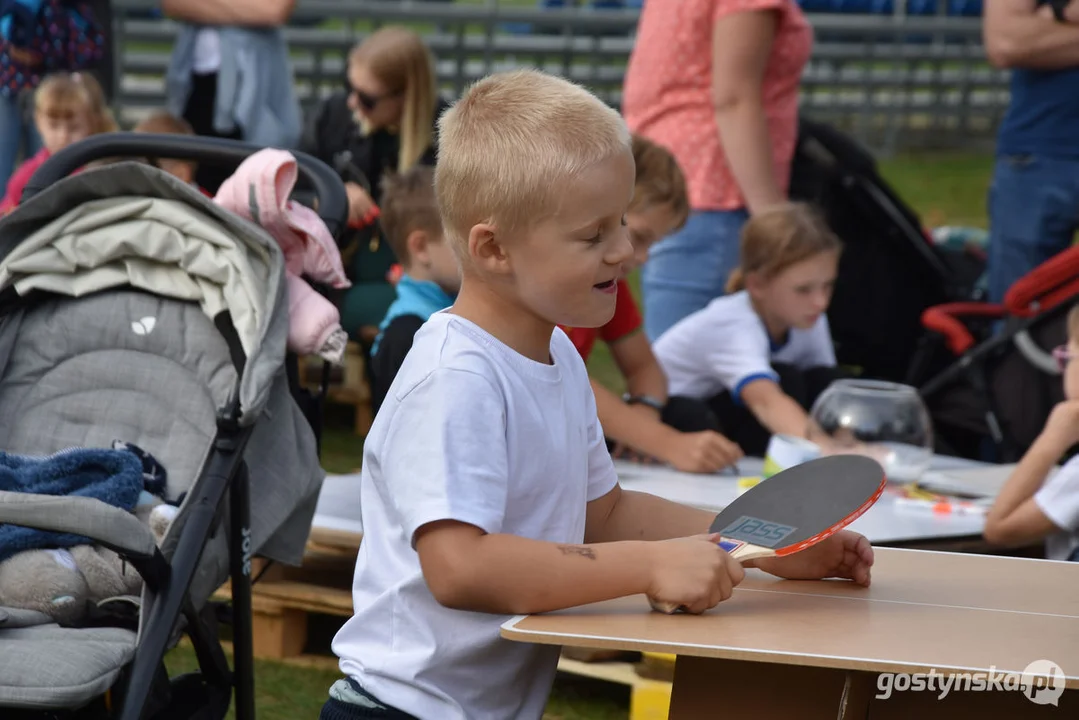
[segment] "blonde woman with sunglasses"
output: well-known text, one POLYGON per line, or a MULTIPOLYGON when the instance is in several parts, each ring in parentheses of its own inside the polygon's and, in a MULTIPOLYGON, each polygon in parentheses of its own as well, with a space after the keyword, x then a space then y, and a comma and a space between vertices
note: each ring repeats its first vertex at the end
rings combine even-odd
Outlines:
MULTIPOLYGON (((326 99, 308 119, 300 148, 336 168, 345 181, 349 197, 350 225, 365 228, 375 220, 382 189, 382 178, 391 173, 402 173, 419 164, 434 166, 436 154, 436 120, 448 105, 438 95, 434 58, 420 36, 404 26, 386 26, 368 36, 350 52, 343 90, 326 99)), ((376 236, 357 247, 350 264, 354 287, 348 291, 341 308, 345 327, 355 339, 365 341, 376 330, 395 294, 386 276, 396 260, 387 243, 376 236)))
POLYGON ((433 57, 421 38, 413 30, 400 26, 387 26, 370 35, 350 51, 343 91, 327 99, 309 121, 302 148, 341 170, 346 163, 364 175, 365 182, 349 179, 350 220, 360 222, 378 201, 382 177, 388 172, 403 172, 418 164, 433 165, 435 157, 435 121, 446 104, 438 98, 433 57))

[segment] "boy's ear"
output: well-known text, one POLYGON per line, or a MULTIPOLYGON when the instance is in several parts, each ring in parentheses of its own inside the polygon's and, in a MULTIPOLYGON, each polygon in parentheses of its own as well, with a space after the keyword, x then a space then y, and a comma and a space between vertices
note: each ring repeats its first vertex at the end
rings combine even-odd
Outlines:
POLYGON ((426 232, 420 229, 415 229, 410 232, 406 238, 405 244, 406 246, 410 263, 425 263, 428 259, 427 248, 430 240, 426 232))
POLYGON ((488 272, 499 273, 509 272, 509 257, 501 243, 497 229, 492 223, 480 223, 471 228, 468 238, 468 252, 474 263, 488 272))

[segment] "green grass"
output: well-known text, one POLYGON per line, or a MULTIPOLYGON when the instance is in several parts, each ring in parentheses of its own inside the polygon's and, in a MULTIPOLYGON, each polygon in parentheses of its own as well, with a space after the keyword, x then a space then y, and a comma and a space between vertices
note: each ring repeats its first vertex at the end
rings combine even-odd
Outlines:
MULTIPOLYGON (((901 156, 881 163, 881 172, 898 194, 920 214, 928 225, 960 224, 986 227, 985 198, 993 160, 986 156, 934 154, 901 156)), ((272 662, 259 662, 256 666, 259 717, 269 720, 300 718, 316 718, 329 686, 338 677, 335 672, 288 667, 272 662)), ((548 706, 547 720, 612 720, 627 718, 627 702, 596 696, 598 686, 577 686, 559 682, 548 706)), ((330 473, 356 472, 360 465, 363 441, 351 432, 351 412, 342 408, 331 408, 327 415, 323 449, 323 464, 330 473)), ((621 391, 623 384, 604 343, 597 343, 589 362, 590 372, 613 390, 621 391)), ((169 658, 170 666, 181 668, 194 666, 190 650, 179 648, 169 658)), ((630 278, 635 295, 640 298, 638 277, 630 278)))
MULTIPOLYGON (((316 720, 331 685, 342 676, 335 670, 311 667, 299 667, 269 660, 255 660, 256 686, 256 708, 259 720, 316 720)), ((557 683, 548 705, 543 720, 625 720, 628 716, 627 702, 609 697, 588 697, 577 683, 557 683)), ((194 671, 198 666, 193 650, 188 645, 181 645, 169 653, 165 662, 171 676, 194 671)), ((226 720, 235 720, 231 708, 226 720)))

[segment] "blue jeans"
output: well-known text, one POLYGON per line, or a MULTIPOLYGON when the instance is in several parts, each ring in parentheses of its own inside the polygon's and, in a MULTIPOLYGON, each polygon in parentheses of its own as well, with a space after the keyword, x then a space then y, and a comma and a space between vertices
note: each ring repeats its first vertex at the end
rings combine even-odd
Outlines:
POLYGON ((990 302, 1000 302, 1011 285, 1043 262, 1069 247, 1079 226, 1079 160, 1059 159, 1037 155, 1005 155, 997 158, 988 199, 990 230, 988 249, 988 293, 990 302))
POLYGON ((645 331, 650 341, 655 342, 660 335, 683 318, 703 308, 713 299, 725 294, 725 286, 731 272, 739 263, 740 230, 749 216, 745 210, 728 211, 692 211, 683 228, 660 241, 653 247, 642 271, 642 288, 645 331))
POLYGON ((7 184, 16 166, 16 162, 21 159, 27 159, 38 152, 43 145, 33 121, 32 115, 27 108, 25 101, 18 97, 9 97, 0 95, 0 188, 6 189, 7 184), (21 147, 24 152, 19 153, 21 147))

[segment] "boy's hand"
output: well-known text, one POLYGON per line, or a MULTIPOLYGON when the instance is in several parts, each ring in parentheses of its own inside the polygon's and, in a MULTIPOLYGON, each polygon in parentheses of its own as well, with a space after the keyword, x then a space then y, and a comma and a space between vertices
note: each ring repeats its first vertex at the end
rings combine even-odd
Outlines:
POLYGON ((872 546, 864 536, 850 531, 841 531, 836 534, 807 549, 789 556, 758 559, 751 564, 773 575, 791 580, 813 580, 829 578, 848 579, 866 587, 870 585, 870 572, 874 559, 872 546))
POLYGON ((1079 400, 1067 400, 1057 404, 1053 409, 1042 432, 1043 436, 1062 454, 1069 448, 1079 442, 1079 400))
POLYGON ((741 564, 718 546, 719 534, 711 534, 662 541, 652 544, 650 560, 650 581, 648 595, 653 602, 667 603, 682 607, 689 613, 701 613, 730 598, 734 589, 744 578, 744 571, 741 564))
POLYGON ((744 454, 740 447, 721 434, 710 430, 688 433, 676 432, 673 439, 668 444, 668 450, 664 459, 674 468, 683 472, 704 473, 716 472, 737 462, 744 454))

